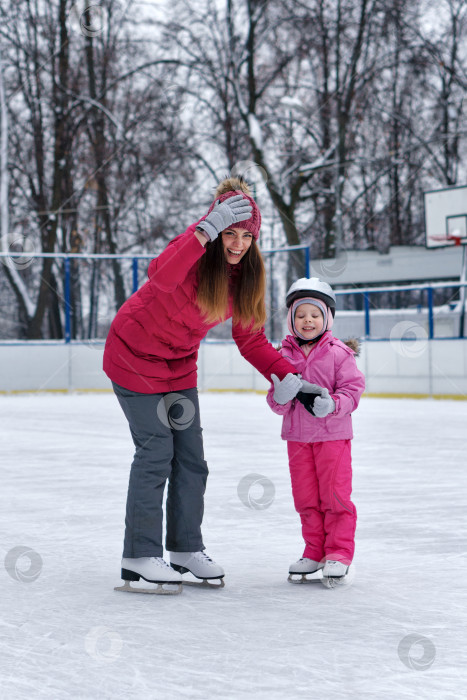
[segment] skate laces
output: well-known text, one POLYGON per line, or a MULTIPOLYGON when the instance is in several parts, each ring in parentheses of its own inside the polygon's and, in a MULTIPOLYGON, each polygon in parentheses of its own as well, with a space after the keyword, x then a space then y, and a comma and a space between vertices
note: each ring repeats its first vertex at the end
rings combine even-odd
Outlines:
POLYGON ((161 557, 151 557, 150 559, 159 565, 164 567, 167 568, 171 569, 171 568, 167 562, 161 557))
POLYGON ((193 558, 197 559, 197 560, 202 562, 211 566, 214 565, 215 567, 215 563, 204 551, 200 551, 192 554, 193 558))

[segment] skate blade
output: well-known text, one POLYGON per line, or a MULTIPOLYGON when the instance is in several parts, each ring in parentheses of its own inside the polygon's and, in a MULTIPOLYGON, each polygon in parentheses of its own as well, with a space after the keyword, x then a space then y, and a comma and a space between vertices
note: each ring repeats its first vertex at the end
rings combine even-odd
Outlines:
POLYGON ((329 589, 334 588, 348 586, 354 581, 354 576, 352 572, 348 572, 346 575, 339 577, 327 577, 323 576, 321 581, 324 586, 329 589))
POLYGON ((321 581, 324 586, 329 589, 335 588, 339 586, 345 585, 347 583, 343 580, 347 577, 344 576, 342 577, 323 577, 321 581))
POLYGON ((356 572, 354 564, 349 565, 349 566, 346 574, 340 577, 327 577, 323 576, 321 581, 325 587, 330 588, 334 588, 350 586, 354 582, 355 578, 356 572))
POLYGON ((288 581, 295 584, 304 584, 317 582, 322 580, 322 575, 320 570, 318 571, 307 574, 293 573, 289 573, 288 581), (300 577, 298 578, 292 578, 294 577, 300 577))
POLYGON ((225 587, 225 584, 223 578, 219 579, 213 579, 191 580, 183 580, 182 582, 183 586, 193 586, 201 588, 221 588, 225 587), (211 581, 218 581, 218 583, 214 583, 211 581))
POLYGON ((114 587, 114 591, 118 591, 134 593, 140 593, 158 595, 179 595, 182 591, 182 583, 165 584, 159 583, 152 588, 132 586, 130 581, 125 581, 123 586, 114 587), (173 587, 170 588, 164 588, 165 585, 173 587))

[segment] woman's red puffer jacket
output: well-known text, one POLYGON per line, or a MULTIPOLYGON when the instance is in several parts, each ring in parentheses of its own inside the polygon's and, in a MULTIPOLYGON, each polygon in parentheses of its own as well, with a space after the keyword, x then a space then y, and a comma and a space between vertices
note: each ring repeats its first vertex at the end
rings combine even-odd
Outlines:
MULTIPOLYGON (((197 358, 200 342, 216 323, 206 324, 196 302, 198 282, 197 263, 206 250, 194 234, 197 222, 170 242, 165 250, 150 263, 147 282, 122 305, 112 323, 107 339, 104 354, 104 370, 111 380, 129 390, 144 393, 161 393, 197 387, 197 358)), ((254 333, 237 324, 233 324, 232 335, 242 355, 269 380, 272 372, 281 379, 289 372, 296 372, 295 368, 272 347, 265 337, 264 328, 254 333)), ((232 284, 235 283, 237 265, 232 265, 232 284)), ((232 291, 229 295, 229 318, 232 311, 232 291)))

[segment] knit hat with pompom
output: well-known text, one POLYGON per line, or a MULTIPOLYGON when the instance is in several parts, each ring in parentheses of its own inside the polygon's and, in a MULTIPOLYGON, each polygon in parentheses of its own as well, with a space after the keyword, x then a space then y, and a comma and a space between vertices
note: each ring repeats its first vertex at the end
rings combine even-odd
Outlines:
POLYGON ((246 181, 239 177, 231 177, 220 182, 216 190, 214 201, 209 209, 208 214, 211 212, 216 201, 222 202, 232 196, 241 194, 244 198, 248 200, 252 207, 252 213, 249 219, 234 224, 234 226, 248 231, 252 234, 254 239, 258 240, 260 232, 261 222, 261 215, 258 207, 255 201, 251 196, 251 192, 246 181))

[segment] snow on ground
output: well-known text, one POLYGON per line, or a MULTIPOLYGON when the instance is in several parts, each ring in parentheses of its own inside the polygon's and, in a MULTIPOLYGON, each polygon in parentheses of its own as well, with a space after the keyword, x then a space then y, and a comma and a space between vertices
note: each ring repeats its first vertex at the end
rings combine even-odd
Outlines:
MULTIPOLYGON (((264 396, 252 394, 201 394, 206 456, 210 466, 203 533, 208 552, 226 568, 226 588, 217 590, 186 588, 180 596, 149 596, 118 593, 124 507, 132 445, 123 415, 112 394, 43 395, 0 396, 0 428, 2 441, 0 522, 2 551, 0 679, 2 696, 13 699, 142 698, 154 699, 193 698, 294 698, 324 696, 328 698, 460 698, 465 687, 467 606, 466 479, 466 402, 364 398, 354 418, 354 499, 359 515, 354 584, 332 591, 318 583, 300 586, 287 583, 288 565, 303 553, 298 518, 292 503, 285 447, 279 436, 280 418, 269 411, 264 396), (247 507, 236 493, 240 480, 253 473, 265 476, 268 494, 274 486, 275 494, 271 506, 262 509, 247 507)), ((263 489, 257 485, 249 490, 252 501, 262 500, 263 489)))

